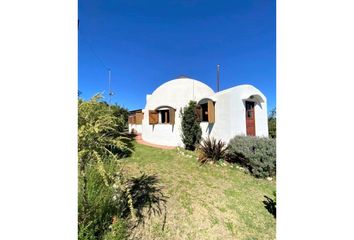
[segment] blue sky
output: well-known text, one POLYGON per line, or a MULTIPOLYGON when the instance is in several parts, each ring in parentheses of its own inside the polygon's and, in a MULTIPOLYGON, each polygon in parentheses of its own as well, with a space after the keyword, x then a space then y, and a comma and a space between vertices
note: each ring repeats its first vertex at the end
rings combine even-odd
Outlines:
POLYGON ((112 72, 112 90, 115 94, 112 98, 112 102, 126 107, 131 110, 140 108, 144 108, 146 95, 151 93, 160 85, 181 75, 185 75, 204 82, 215 90, 216 86, 216 65, 220 63, 220 91, 241 84, 252 84, 263 92, 268 100, 268 111, 276 106, 276 9, 274 0, 257 0, 253 1, 243 0, 234 1, 184 0, 175 1, 165 0, 154 1, 126 0, 79 0, 79 14, 80 24, 78 44, 79 56, 79 89, 82 93, 82 97, 86 99, 99 92, 105 92, 105 101, 108 101, 108 67, 112 72))

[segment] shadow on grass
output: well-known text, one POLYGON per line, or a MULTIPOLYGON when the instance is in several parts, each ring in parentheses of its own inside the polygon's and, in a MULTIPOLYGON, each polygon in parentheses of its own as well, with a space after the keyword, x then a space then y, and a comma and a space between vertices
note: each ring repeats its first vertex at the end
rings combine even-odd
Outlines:
MULTIPOLYGON (((149 219, 153 215, 164 215, 164 219, 163 228, 164 228, 166 217, 166 206, 167 198, 162 192, 162 187, 159 186, 159 178, 155 175, 148 175, 144 173, 138 177, 134 177, 128 180, 128 184, 133 201, 134 210, 136 211, 137 223, 133 228, 142 223, 143 224, 145 223, 145 219, 149 219)), ((123 210, 122 208, 123 217, 126 217, 131 213, 127 202, 123 210)))
POLYGON ((276 201, 275 201, 267 196, 263 196, 265 197, 265 200, 263 202, 264 206, 268 211, 270 213, 274 216, 275 219, 276 217, 276 201))

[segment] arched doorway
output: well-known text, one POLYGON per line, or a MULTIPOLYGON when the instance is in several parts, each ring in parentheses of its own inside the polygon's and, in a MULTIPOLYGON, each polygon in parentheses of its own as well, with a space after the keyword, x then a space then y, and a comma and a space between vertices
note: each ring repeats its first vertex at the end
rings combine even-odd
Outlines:
POLYGON ((255 106, 255 102, 251 101, 245 101, 246 113, 246 132, 247 136, 256 136, 255 121, 255 112, 254 108, 255 106))

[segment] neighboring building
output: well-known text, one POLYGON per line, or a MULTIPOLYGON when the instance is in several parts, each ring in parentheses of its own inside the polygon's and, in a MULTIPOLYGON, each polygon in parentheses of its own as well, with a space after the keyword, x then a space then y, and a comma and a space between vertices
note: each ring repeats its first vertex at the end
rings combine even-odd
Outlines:
POLYGON ((209 136, 227 142, 236 135, 264 136, 268 138, 267 103, 266 97, 256 88, 250 85, 240 85, 216 93, 207 85, 199 81, 185 77, 182 77, 169 81, 163 84, 159 87, 150 95, 146 95, 146 104, 145 109, 131 111, 129 118, 129 131, 139 133, 144 141, 156 144, 170 146, 184 146, 181 137, 181 123, 180 112, 192 99, 198 103, 196 111, 199 118, 203 139, 209 136))
POLYGON ((130 133, 141 133, 142 131, 142 127, 143 113, 141 109, 137 109, 139 110, 134 110, 129 112, 128 122, 129 130, 130 133))

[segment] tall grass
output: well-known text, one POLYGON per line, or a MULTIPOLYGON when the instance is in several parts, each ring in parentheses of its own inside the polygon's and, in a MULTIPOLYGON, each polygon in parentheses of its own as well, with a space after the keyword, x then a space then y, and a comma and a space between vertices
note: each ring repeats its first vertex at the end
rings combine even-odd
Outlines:
MULTIPOLYGON (((100 239, 109 232, 114 219, 118 218, 120 214, 118 210, 119 206, 113 197, 114 195, 114 189, 106 186, 104 180, 101 176, 96 167, 92 166, 88 166, 86 173, 87 185, 86 191, 87 197, 87 203, 88 209, 84 212, 84 204, 83 206, 84 193, 82 190, 83 180, 81 176, 79 179, 78 206, 79 210, 79 240, 90 239, 100 239), (83 214, 86 214, 84 217, 83 214)), ((105 164, 106 171, 112 174, 117 167, 116 162, 110 161, 106 161, 105 164)), ((119 219, 119 221, 124 222, 124 219, 119 219)))

